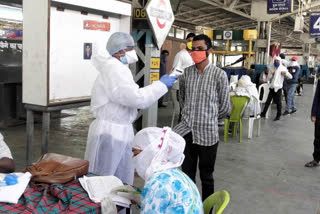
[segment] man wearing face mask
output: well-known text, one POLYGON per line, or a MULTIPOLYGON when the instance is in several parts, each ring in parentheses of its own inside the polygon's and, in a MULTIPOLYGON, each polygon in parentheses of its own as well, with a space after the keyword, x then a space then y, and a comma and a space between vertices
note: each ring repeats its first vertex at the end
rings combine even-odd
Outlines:
POLYGON ((261 117, 265 117, 267 111, 272 100, 277 104, 277 113, 276 117, 274 121, 280 120, 281 115, 282 103, 282 90, 283 86, 284 78, 285 77, 289 79, 292 79, 292 75, 290 74, 285 66, 281 64, 281 59, 280 57, 276 57, 274 61, 274 63, 270 68, 267 79, 270 81, 270 88, 268 97, 262 113, 261 112, 261 117))
POLYGON ((231 112, 231 108, 229 94, 229 86, 228 79, 226 72, 209 63, 208 56, 212 49, 212 44, 209 37, 202 34, 194 37, 192 45, 192 50, 191 55, 195 65, 186 68, 184 73, 179 78, 180 97, 179 100, 181 108, 181 122, 173 130, 185 138, 186 146, 184 151, 185 159, 182 165, 182 170, 195 182, 198 160, 199 158, 199 165, 200 177, 202 184, 202 201, 214 192, 214 182, 213 175, 219 139, 218 122, 218 118, 223 118, 231 112))
POLYGON ((177 77, 173 77, 166 75, 162 76, 160 81, 156 81, 146 87, 140 88, 135 82, 131 72, 127 65, 137 62, 138 58, 134 49, 134 43, 133 39, 129 34, 121 32, 116 32, 109 38, 106 49, 112 57, 106 58, 104 56, 95 54, 96 48, 93 49, 92 62, 99 73, 92 90, 91 105, 91 111, 95 119, 90 125, 85 155, 85 159, 90 161, 89 172, 99 175, 114 175, 121 179, 123 183, 133 185, 134 171, 131 161, 132 155, 132 143, 134 136, 132 124, 137 116, 137 109, 144 109, 149 107, 168 91, 168 87, 172 87, 177 77))

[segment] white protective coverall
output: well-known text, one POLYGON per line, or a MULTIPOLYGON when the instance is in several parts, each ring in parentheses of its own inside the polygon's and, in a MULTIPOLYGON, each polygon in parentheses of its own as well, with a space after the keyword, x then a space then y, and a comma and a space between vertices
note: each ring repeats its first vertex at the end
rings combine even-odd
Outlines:
POLYGON ((141 88, 135 83, 131 72, 128 67, 112 56, 106 60, 101 56, 92 56, 92 62, 96 69, 100 72, 94 84, 92 91, 91 106, 91 110, 95 119, 91 124, 89 129, 88 138, 85 155, 85 159, 90 161, 89 172, 99 175, 113 175, 121 179, 123 183, 133 185, 134 169, 132 165, 132 142, 134 137, 134 133, 132 124, 136 118, 137 114, 137 109, 144 109, 150 106, 168 91, 167 86, 159 81, 155 81, 151 85, 141 88))

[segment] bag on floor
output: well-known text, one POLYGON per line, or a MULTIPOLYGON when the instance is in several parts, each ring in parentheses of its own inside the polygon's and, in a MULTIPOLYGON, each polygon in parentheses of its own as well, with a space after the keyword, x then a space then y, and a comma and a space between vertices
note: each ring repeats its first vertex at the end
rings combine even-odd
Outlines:
POLYGON ((59 184, 66 183, 76 178, 88 173, 89 161, 81 159, 63 155, 52 153, 49 153, 42 155, 38 161, 27 167, 22 172, 30 172, 32 175, 31 181, 44 183, 55 184, 59 184))

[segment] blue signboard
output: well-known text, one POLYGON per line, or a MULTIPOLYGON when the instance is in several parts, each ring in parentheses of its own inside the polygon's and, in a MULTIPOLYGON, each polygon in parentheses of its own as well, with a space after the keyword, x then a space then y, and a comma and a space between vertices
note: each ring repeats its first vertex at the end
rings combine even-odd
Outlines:
POLYGON ((268 14, 285 13, 292 12, 293 6, 293 0, 268 0, 268 5, 267 12, 268 14))
POLYGON ((310 36, 313 37, 320 37, 320 12, 313 12, 315 13, 311 13, 310 18, 310 36))

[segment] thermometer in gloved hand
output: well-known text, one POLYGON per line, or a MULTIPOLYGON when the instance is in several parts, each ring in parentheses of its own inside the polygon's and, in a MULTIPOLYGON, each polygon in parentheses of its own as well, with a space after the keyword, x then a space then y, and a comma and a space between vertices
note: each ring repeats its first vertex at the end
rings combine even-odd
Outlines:
POLYGON ((183 70, 178 68, 174 68, 169 76, 179 76, 183 74, 183 70))

